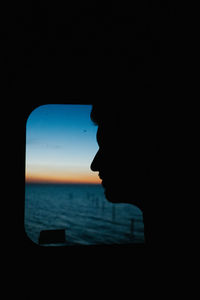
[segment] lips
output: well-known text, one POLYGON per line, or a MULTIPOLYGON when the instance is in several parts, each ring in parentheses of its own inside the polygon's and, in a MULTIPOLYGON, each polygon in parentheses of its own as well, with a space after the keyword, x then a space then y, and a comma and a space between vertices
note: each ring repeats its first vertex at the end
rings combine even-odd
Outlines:
POLYGON ((100 172, 98 176, 100 177, 99 178, 103 181, 101 183, 104 188, 105 186, 105 181, 104 177, 100 172))
POLYGON ((101 180, 103 180, 103 178, 101 173, 98 174, 100 175, 98 175, 101 180))
POLYGON ((101 184, 105 190, 106 189, 110 186, 109 185, 108 183, 110 182, 109 179, 100 173, 99 176, 99 177, 102 181, 101 184))

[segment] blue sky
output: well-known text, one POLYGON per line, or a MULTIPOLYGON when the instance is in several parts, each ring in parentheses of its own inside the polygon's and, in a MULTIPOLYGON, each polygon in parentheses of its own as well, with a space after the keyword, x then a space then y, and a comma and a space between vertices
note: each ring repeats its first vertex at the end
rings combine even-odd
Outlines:
POLYGON ((37 107, 29 116, 26 126, 26 177, 27 181, 57 181, 66 182, 70 181, 80 182, 89 181, 99 183, 98 174, 96 174, 90 170, 90 165, 98 149, 96 138, 97 127, 92 122, 90 119, 91 105, 57 105, 51 104, 37 107))

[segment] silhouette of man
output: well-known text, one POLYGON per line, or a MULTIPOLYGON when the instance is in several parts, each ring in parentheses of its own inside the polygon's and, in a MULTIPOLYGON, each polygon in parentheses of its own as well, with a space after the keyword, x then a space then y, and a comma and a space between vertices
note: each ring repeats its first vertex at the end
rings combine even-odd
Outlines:
POLYGON ((95 172, 99 172, 99 176, 102 182, 107 200, 113 203, 128 203, 136 206, 143 212, 145 243, 148 245, 160 244, 167 241, 167 236, 165 230, 165 217, 163 211, 163 205, 167 196, 166 187, 168 173, 166 168, 167 160, 165 153, 167 141, 166 128, 166 112, 158 104, 154 104, 150 101, 145 103, 141 98, 138 103, 129 101, 130 105, 119 100, 118 104, 94 104, 91 113, 91 119, 98 126, 97 135, 97 140, 99 148, 91 164, 91 170, 95 172))
POLYGON ((174 229, 170 228, 169 211, 175 203, 173 188, 176 177, 175 167, 176 163, 174 140, 176 139, 175 126, 175 119, 178 114, 174 112, 177 95, 177 58, 175 48, 176 32, 169 7, 165 10, 155 6, 147 5, 145 10, 142 2, 142 6, 134 10, 135 14, 134 21, 139 24, 131 29, 130 36, 133 43, 127 63, 125 60, 116 59, 109 70, 107 61, 99 78, 95 76, 95 82, 101 83, 95 90, 95 96, 98 92, 100 102, 93 104, 91 118, 98 127, 97 138, 99 149, 91 165, 92 171, 99 172, 107 199, 114 203, 128 203, 136 206, 143 212, 145 243, 149 245, 165 245, 169 243, 174 229))

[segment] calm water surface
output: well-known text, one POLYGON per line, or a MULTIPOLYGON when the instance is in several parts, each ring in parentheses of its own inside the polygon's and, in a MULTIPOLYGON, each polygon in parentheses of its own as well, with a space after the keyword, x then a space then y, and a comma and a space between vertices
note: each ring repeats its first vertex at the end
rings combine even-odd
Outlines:
POLYGON ((62 245, 74 245, 125 244, 144 243, 144 230, 141 211, 135 206, 128 204, 113 204, 107 201, 104 195, 104 191, 101 185, 68 185, 36 184, 27 184, 25 191, 25 230, 29 238, 34 242, 38 244, 39 235, 42 230, 61 229, 65 229, 65 236, 66 242, 62 245))

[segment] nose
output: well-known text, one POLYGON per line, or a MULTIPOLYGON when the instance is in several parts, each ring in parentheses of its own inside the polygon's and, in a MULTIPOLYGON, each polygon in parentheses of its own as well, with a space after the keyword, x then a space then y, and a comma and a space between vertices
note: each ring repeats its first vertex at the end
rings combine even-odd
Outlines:
POLYGON ((90 169, 95 172, 95 171, 99 171, 99 149, 95 156, 91 164, 90 169))

